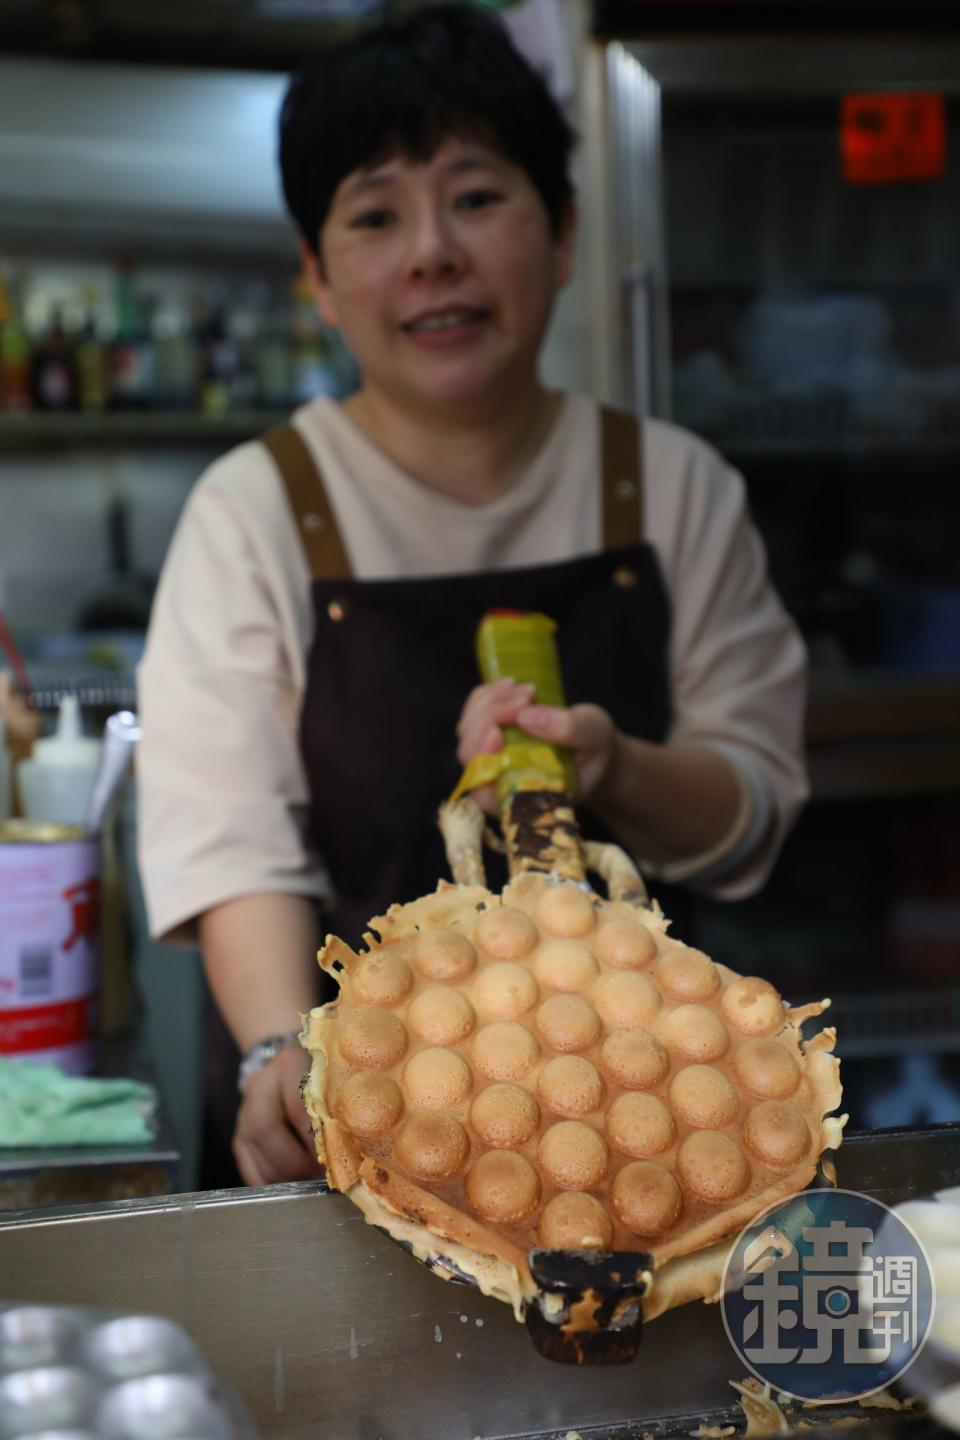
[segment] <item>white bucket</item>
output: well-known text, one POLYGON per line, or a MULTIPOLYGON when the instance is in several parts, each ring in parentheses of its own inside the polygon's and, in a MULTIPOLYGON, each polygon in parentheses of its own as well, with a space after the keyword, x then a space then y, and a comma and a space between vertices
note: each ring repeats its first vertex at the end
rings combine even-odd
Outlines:
POLYGON ((71 1073, 87 1073, 95 1067, 98 1034, 100 838, 78 827, 15 820, 0 824, 0 1055, 54 1062, 71 1073))

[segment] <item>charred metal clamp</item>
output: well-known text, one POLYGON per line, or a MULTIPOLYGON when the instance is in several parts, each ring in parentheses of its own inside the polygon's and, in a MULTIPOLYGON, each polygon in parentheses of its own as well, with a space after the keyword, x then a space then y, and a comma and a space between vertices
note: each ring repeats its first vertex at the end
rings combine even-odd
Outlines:
POLYGON ((525 1309, 526 1326, 540 1355, 562 1363, 597 1366, 629 1363, 635 1358, 641 1340, 643 1295, 649 1293, 652 1283, 652 1259, 649 1254, 635 1251, 606 1251, 590 1250, 564 1251, 533 1249, 528 1254, 529 1269, 540 1293, 525 1309))

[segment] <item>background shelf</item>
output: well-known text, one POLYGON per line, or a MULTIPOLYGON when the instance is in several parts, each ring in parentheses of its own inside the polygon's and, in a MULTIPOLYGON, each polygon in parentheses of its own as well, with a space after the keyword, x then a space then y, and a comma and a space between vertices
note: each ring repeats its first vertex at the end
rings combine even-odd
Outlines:
POLYGON ((0 454, 23 451, 134 443, 211 446, 234 443, 259 435, 288 417, 286 412, 256 411, 234 411, 219 417, 187 412, 122 412, 99 414, 36 413, 0 416, 0 454))

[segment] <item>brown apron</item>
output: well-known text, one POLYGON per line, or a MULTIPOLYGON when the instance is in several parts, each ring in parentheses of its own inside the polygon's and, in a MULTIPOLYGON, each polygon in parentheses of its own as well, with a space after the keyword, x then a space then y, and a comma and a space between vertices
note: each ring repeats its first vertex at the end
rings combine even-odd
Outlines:
MULTIPOLYGON (((282 477, 312 575, 314 625, 300 725, 300 742, 310 793, 310 838, 329 869, 337 899, 324 918, 325 927, 357 946, 369 920, 390 905, 430 892, 448 871, 435 813, 458 779, 455 730, 465 699, 478 680, 474 644, 478 622, 489 608, 543 611, 558 622, 558 642, 568 703, 593 702, 606 709, 623 732, 655 742, 665 739, 671 716, 668 653, 671 612, 657 557, 643 537, 639 431, 636 420, 605 409, 602 413, 603 550, 573 560, 508 570, 414 579, 355 580, 316 464, 295 426, 283 424, 262 438, 282 477)), ((219 1144, 210 1133, 204 1157, 228 1154, 236 1103, 224 1072, 235 1074, 236 1052, 222 1054, 217 1044, 217 1071, 219 1144)), ((608 838, 586 807, 579 814, 585 836, 608 838)), ((496 890, 504 881, 489 857, 488 880, 496 890)))

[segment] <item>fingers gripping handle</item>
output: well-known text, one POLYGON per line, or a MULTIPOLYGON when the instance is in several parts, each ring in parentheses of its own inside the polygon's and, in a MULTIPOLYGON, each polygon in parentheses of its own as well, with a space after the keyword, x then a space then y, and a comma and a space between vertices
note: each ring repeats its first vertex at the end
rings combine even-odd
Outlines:
MULTIPOLYGON (((487 682, 507 677, 535 686, 534 704, 561 706, 565 704, 558 656, 554 639, 555 623, 545 615, 507 611, 490 611, 479 624, 476 643, 478 666, 482 679, 487 682)), ((520 790, 546 790, 574 795, 577 777, 570 752, 530 736, 514 725, 504 729, 504 747, 494 754, 477 755, 469 762, 452 798, 493 782, 501 809, 510 796, 520 790)))

